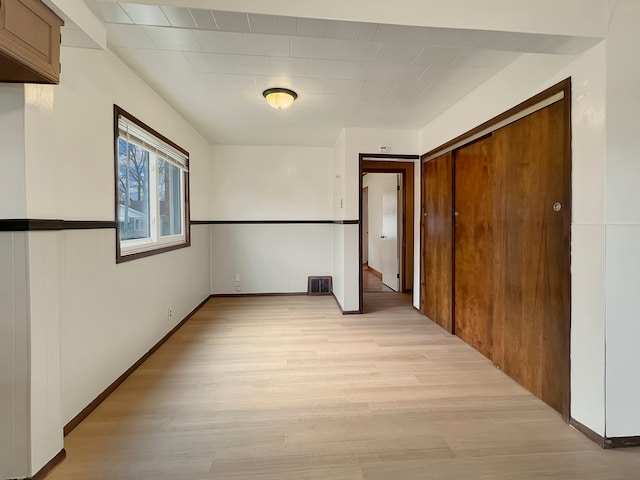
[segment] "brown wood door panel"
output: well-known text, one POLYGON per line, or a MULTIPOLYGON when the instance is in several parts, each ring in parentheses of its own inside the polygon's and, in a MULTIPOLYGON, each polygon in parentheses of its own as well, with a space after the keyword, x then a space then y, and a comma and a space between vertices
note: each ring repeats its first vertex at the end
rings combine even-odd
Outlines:
POLYGON ((492 328, 493 302, 493 256, 494 252, 493 231, 493 220, 494 162, 492 137, 488 136, 455 151, 455 273, 454 310, 455 334, 489 358, 492 358, 493 333, 492 328))
POLYGON ((447 331, 453 333, 452 307, 453 281, 453 201, 452 197, 453 179, 453 157, 451 151, 423 164, 423 180, 422 184, 423 192, 422 250, 421 279, 423 313, 447 331))
MULTIPOLYGON (((449 243, 449 252, 453 251, 452 276, 440 275, 438 255, 446 255, 447 250, 440 247, 434 232, 437 218, 436 184, 438 162, 423 163, 421 296, 423 313, 455 333, 494 361, 498 367, 561 413, 568 423, 570 416, 570 371, 571 289, 570 263, 571 219, 571 82, 566 80, 496 118, 495 123, 562 91, 564 99, 493 132, 492 137, 465 146, 443 156, 455 159, 453 195, 458 213, 449 243), (440 298, 449 299, 451 327, 438 315, 440 298), (453 297, 443 296, 439 288, 442 282, 451 282, 453 297), (491 156, 493 160, 493 184, 488 180, 491 176, 491 156), (563 204, 560 211, 553 210, 556 202, 563 204)), ((462 139, 458 138, 439 148, 448 148, 462 139)), ((470 131, 466 136, 482 130, 486 125, 470 131)))
POLYGON ((563 376, 568 369, 568 355, 569 327, 564 303, 568 298, 568 262, 565 256, 565 221, 570 218, 570 205, 564 205, 563 211, 557 212, 552 208, 555 202, 565 203, 565 110, 562 100, 493 133, 497 176, 495 195, 495 254, 494 352, 493 359, 497 366, 555 409, 563 412, 563 388, 570 388, 563 376))

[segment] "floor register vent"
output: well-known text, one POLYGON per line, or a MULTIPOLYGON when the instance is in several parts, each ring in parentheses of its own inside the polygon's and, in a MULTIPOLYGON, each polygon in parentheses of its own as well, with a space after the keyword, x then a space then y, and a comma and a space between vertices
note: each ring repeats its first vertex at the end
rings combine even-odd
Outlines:
POLYGON ((308 278, 308 286, 307 295, 332 295, 332 276, 312 276, 308 278))

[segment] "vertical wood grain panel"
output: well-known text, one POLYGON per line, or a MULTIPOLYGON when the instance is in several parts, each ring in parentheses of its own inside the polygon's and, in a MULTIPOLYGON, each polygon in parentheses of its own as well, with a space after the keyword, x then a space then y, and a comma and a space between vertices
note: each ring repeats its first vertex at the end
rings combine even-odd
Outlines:
MULTIPOLYGON (((571 80, 567 79, 471 131, 424 155, 427 158, 560 92, 564 92, 564 99, 495 131, 480 144, 470 143, 440 157, 455 158, 457 179, 452 188, 459 214, 452 229, 455 247, 451 276, 454 304, 450 329, 489 357, 502 370, 560 412, 567 423, 570 418, 570 382, 571 281, 570 266, 571 224, 571 80), (475 156, 493 159, 493 184, 484 177, 490 177, 490 166, 476 161, 474 171, 471 160, 475 156), (552 208, 557 201, 563 205, 559 213, 552 208)), ((441 296, 438 290, 438 274, 436 253, 442 253, 429 230, 435 204, 434 193, 437 162, 423 162, 422 220, 421 311, 438 322, 438 301, 441 296)))
POLYGON ((570 205, 566 203, 565 170, 565 106, 562 100, 493 133, 497 174, 495 214, 496 237, 495 256, 494 362, 509 375, 554 408, 562 412, 564 391, 569 385, 563 379, 568 362, 569 320, 566 316, 565 302, 568 298, 568 263, 565 250, 565 220, 570 220, 570 205), (555 213, 553 206, 555 202, 563 203, 563 210, 555 213))
POLYGON ((486 356, 492 359, 493 273, 493 218, 494 162, 492 137, 488 136, 459 149, 455 153, 455 278, 454 301, 455 334, 464 340, 486 356))
POLYGON ((452 197, 453 179, 453 157, 451 151, 437 158, 423 164, 423 202, 421 282, 423 305, 423 313, 447 331, 453 333, 453 312, 452 305, 453 297, 453 201, 452 197))

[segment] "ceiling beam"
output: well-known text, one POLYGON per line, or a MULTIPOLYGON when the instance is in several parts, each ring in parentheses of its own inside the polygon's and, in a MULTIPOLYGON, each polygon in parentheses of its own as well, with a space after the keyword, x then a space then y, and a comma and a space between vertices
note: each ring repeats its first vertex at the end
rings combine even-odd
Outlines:
POLYGON ((107 37, 106 28, 104 24, 89 8, 84 2, 76 0, 43 0, 45 4, 64 20, 72 22, 81 30, 99 47, 103 49, 107 49, 107 37))
MULTIPOLYGON (((398 0, 326 0, 314 2, 295 0, 136 0, 131 3, 158 5, 312 18, 330 19, 428 27, 484 30, 604 38, 607 30, 607 0, 398 0)), ((105 0, 113 2, 118 0, 105 0)))

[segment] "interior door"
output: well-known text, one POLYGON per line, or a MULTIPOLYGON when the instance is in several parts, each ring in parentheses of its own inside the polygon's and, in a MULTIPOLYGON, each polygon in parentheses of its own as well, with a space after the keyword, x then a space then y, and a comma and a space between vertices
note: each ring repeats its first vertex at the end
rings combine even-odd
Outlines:
POLYGON ((363 265, 368 263, 369 241, 369 220, 368 197, 368 187, 364 187, 362 191, 362 236, 363 234, 362 243, 362 261, 363 265))
POLYGON ((495 161, 493 157, 493 141, 490 135, 458 149, 455 153, 455 252, 454 325, 455 334, 489 358, 492 358, 493 333, 492 329, 493 303, 493 258, 494 254, 493 225, 493 194, 495 179, 495 161))
POLYGON ((382 190, 382 282, 394 291, 399 291, 399 268, 398 245, 398 174, 390 174, 388 175, 383 175, 382 190))
POLYGON ((421 271, 422 301, 423 313, 447 331, 453 333, 452 305, 453 301, 453 192, 453 157, 452 152, 448 152, 425 163, 423 167, 423 185, 422 260, 421 271))
POLYGON ((566 162, 565 139, 566 126, 564 99, 494 132, 496 167, 500 174, 496 183, 496 221, 497 225, 495 266, 496 270, 496 308, 494 312, 495 362, 497 366, 540 398, 559 411, 568 412, 569 392, 570 286, 570 167, 566 162))
POLYGON ((446 284, 453 286, 453 332, 488 357, 502 370, 534 394, 561 412, 565 421, 570 419, 570 382, 571 274, 570 269, 571 203, 570 99, 566 98, 496 130, 489 136, 459 148, 453 152, 453 249, 448 239, 448 169, 444 166, 452 157, 446 154, 423 165, 423 271, 424 313, 446 328, 446 313, 441 317, 439 299, 447 299, 446 284), (442 266, 452 249, 453 281, 442 266))

